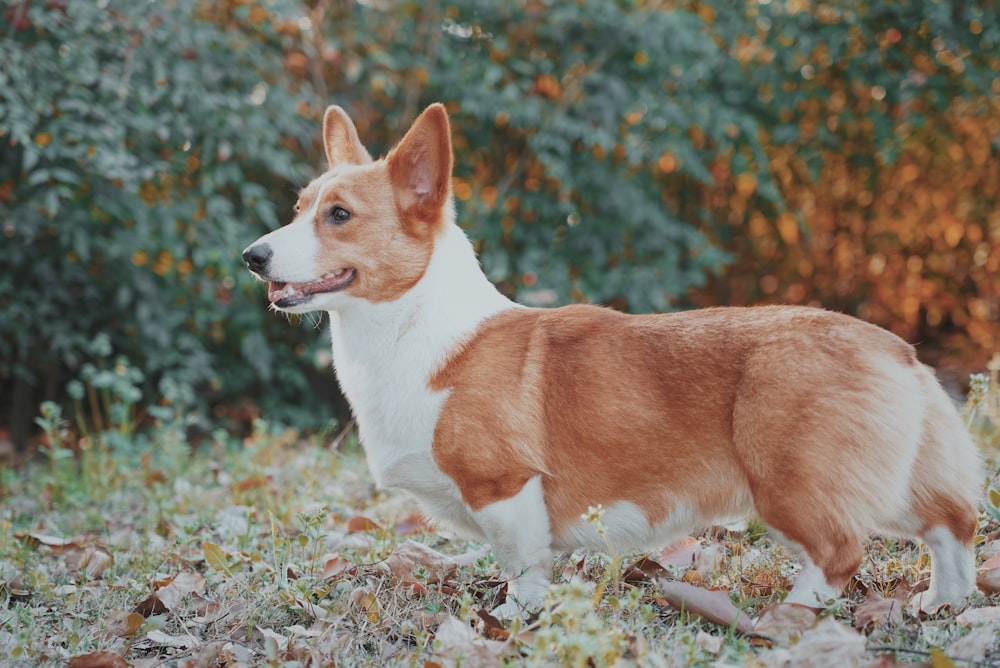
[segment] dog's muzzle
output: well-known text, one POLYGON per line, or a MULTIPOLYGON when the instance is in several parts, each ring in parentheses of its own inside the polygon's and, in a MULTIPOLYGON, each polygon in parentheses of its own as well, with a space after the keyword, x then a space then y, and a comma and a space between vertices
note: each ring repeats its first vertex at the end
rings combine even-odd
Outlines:
POLYGON ((266 275, 267 271, 273 252, 269 244, 265 243, 251 245, 243 252, 242 256, 248 267, 252 272, 262 277, 266 275))

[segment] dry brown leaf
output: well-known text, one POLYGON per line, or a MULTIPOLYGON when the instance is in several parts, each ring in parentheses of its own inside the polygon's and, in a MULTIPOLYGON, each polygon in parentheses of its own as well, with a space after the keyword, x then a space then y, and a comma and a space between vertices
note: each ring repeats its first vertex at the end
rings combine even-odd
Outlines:
POLYGON ((24 534, 16 534, 17 537, 29 545, 34 546, 42 545, 55 548, 64 548, 68 546, 74 545, 78 542, 73 539, 68 539, 37 532, 32 532, 24 534))
POLYGON ((223 640, 214 640, 206 643, 192 650, 191 655, 191 661, 186 664, 189 668, 209 668, 217 666, 227 666, 238 665, 231 663, 223 663, 220 658, 222 652, 229 643, 229 641, 223 640))
POLYGON ((259 627, 259 630, 266 641, 268 639, 272 640, 277 645, 278 649, 283 651, 287 649, 289 641, 288 637, 276 632, 269 628, 263 627, 259 627))
POLYGON ((185 596, 194 595, 202 596, 205 592, 205 579, 203 575, 195 573, 181 573, 176 576, 156 585, 154 593, 135 606, 135 611, 145 617, 160 614, 175 607, 185 596))
POLYGON ((385 559, 385 565, 397 580, 411 580, 416 567, 423 567, 430 575, 429 581, 440 581, 450 578, 457 569, 457 565, 453 559, 427 546, 412 540, 406 540, 391 554, 385 559))
POLYGON ((352 533, 374 531, 381 531, 383 530, 381 526, 373 520, 363 516, 354 516, 348 520, 347 527, 348 532, 352 533))
POLYGON ((154 593, 136 605, 135 612, 143 617, 148 617, 166 612, 167 608, 155 593, 154 593))
POLYGON ((346 558, 338 555, 327 559, 322 569, 321 576, 323 580, 331 579, 354 568, 354 564, 346 558))
POLYGON ((766 608, 762 611, 753 629, 755 634, 766 637, 780 644, 788 644, 797 640, 807 631, 815 627, 817 622, 817 614, 809 607, 793 603, 777 603, 766 608))
MULTIPOLYGON (((990 549, 996 549, 996 552, 989 558, 980 565, 980 570, 991 570, 996 568, 1000 568, 1000 547, 996 547, 990 546, 990 549)), ((995 545, 1000 545, 1000 541, 995 541, 995 545)))
POLYGON ((951 659, 964 662, 977 663, 987 658, 998 641, 998 630, 996 621, 977 628, 951 645, 945 650, 945 654, 951 659))
POLYGON ((672 574, 668 571, 658 562, 643 556, 633 564, 625 569, 623 576, 624 580, 629 583, 645 582, 652 581, 656 578, 661 577, 668 579, 672 579, 672 574))
POLYGON ((869 631, 874 628, 880 626, 895 627, 903 622, 903 603, 895 598, 882 598, 874 590, 870 590, 867 599, 859 604, 855 612, 854 627, 863 632, 869 631))
POLYGON ((819 621, 815 627, 804 632, 797 642, 790 647, 791 661, 785 665, 805 667, 812 666, 835 667, 860 665, 865 655, 866 645, 865 637, 832 618, 828 617, 819 621))
POLYGON ((993 594, 1000 593, 1000 567, 979 572, 977 576, 976 583, 979 589, 988 594, 993 594))
POLYGON ((156 591, 156 596, 168 610, 174 609, 184 597, 193 594, 203 595, 206 590, 206 583, 204 575, 191 572, 182 572, 156 591))
POLYGON ((113 564, 114 558, 107 549, 99 545, 88 545, 80 547, 74 547, 68 550, 65 557, 66 566, 70 572, 76 574, 85 573, 91 579, 101 579, 106 568, 113 564))
POLYGON ((244 612, 245 608, 244 604, 240 601, 226 598, 224 603, 217 601, 204 599, 201 603, 195 610, 196 615, 192 619, 193 622, 200 624, 209 624, 214 623, 228 616, 238 617, 244 612))
POLYGON ((440 658, 445 659, 445 665, 456 665, 456 661, 461 661, 461 665, 475 666, 483 668, 498 667, 502 665, 499 656, 504 646, 503 642, 484 639, 478 636, 468 624, 450 614, 435 631, 436 645, 440 645, 440 658))
POLYGON ((148 632, 145 637, 151 642, 159 646, 170 647, 180 649, 189 649, 202 644, 200 639, 190 634, 178 635, 171 635, 157 629, 148 632))
POLYGON ((753 623, 748 615, 736 608, 725 591, 704 589, 683 582, 671 581, 664 578, 658 578, 665 600, 674 608, 696 614, 714 623, 727 627, 733 627, 738 633, 745 633, 753 627, 753 623))
POLYGON ((492 640, 506 640, 510 635, 501 622, 494 616, 484 609, 479 609, 475 611, 477 615, 483 622, 483 629, 485 637, 492 640))
POLYGON ((714 636, 700 629, 695 639, 696 645, 706 652, 716 656, 720 654, 725 638, 722 636, 714 636))
POLYGON ((292 600, 304 611, 318 621, 331 622, 338 618, 327 609, 303 599, 296 598, 292 600))
POLYGON ((665 566, 689 567, 693 565, 702 551, 702 546, 700 540, 694 537, 688 536, 680 539, 674 542, 660 550, 656 557, 656 561, 665 566))
POLYGON ((971 608, 965 611, 956 617, 956 622, 965 627, 973 627, 985 624, 1000 624, 1000 607, 992 606, 991 607, 971 608))
POLYGON ((131 664, 118 654, 110 651, 95 651, 87 654, 74 657, 70 659, 67 668, 130 668, 131 664))
POLYGON ((115 609, 106 614, 103 618, 101 623, 103 628, 100 633, 101 638, 109 642, 118 637, 127 637, 136 633, 141 627, 145 621, 144 616, 135 612, 131 612, 123 609, 115 609))

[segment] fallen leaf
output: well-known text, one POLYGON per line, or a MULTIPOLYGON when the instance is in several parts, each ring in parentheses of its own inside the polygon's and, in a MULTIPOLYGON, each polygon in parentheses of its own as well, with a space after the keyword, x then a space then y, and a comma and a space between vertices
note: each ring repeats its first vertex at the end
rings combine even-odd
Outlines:
POLYGON ((145 637, 151 642, 157 645, 181 649, 189 649, 198 646, 201 642, 198 638, 190 634, 178 635, 176 636, 168 634, 158 629, 155 629, 148 632, 145 637))
POLYGON ((956 622, 965 627, 973 627, 985 624, 995 624, 1000 623, 1000 607, 992 606, 993 607, 971 608, 965 611, 956 617, 956 622))
POLYGON ((141 614, 122 609, 115 609, 106 614, 102 619, 102 628, 100 632, 100 637, 109 642, 119 637, 127 637, 136 633, 141 627, 145 621, 145 617, 141 614))
POLYGON ((166 584, 155 591, 157 597, 169 611, 174 609, 184 597, 193 594, 203 595, 206 590, 206 581, 204 575, 191 572, 181 572, 166 584))
POLYGON ((338 618, 327 609, 303 599, 295 598, 293 600, 295 604, 312 617, 320 621, 331 622, 338 618))
POLYGON ((192 621, 199 624, 209 624, 214 623, 228 616, 238 617, 246 609, 242 602, 230 599, 226 599, 224 604, 218 601, 210 600, 204 600, 197 608, 192 621))
POLYGON ((181 573, 176 576, 167 580, 156 588, 153 594, 145 599, 136 606, 135 611, 145 617, 171 610, 186 596, 195 595, 203 595, 205 591, 205 579, 203 575, 196 573, 181 573))
POLYGON ((762 611, 753 629, 755 634, 769 638, 778 643, 785 645, 796 642, 806 632, 816 626, 817 620, 817 614, 809 607, 793 603, 777 603, 766 608, 762 611))
POLYGON ((696 645, 706 652, 716 656, 720 654, 725 638, 722 636, 714 636, 700 629, 695 639, 696 645))
POLYGON ((494 616, 484 609, 478 609, 476 612, 477 616, 484 622, 484 630, 486 638, 493 640, 506 640, 510 635, 501 622, 494 616))
POLYGON ((819 621, 814 628, 805 631, 789 649, 791 653, 791 662, 787 665, 798 666, 849 666, 860 665, 865 655, 866 647, 865 637, 832 618, 828 617, 819 621), (823 657, 818 662, 818 657, 823 657))
POLYGON ((903 622, 903 604, 895 598, 882 598, 874 590, 870 590, 867 599, 857 606, 854 618, 854 627, 863 632, 868 631, 879 626, 895 627, 903 622))
POLYGON ((436 645, 440 647, 440 658, 450 659, 449 665, 455 665, 460 661, 461 665, 476 666, 480 668, 487 668, 498 667, 502 665, 499 656, 504 646, 502 642, 484 639, 477 635, 468 624, 450 614, 439 626, 435 632, 436 645))
POLYGON ((283 651, 287 649, 288 643, 289 641, 287 637, 272 630, 272 629, 264 627, 258 627, 261 633, 265 639, 265 641, 269 639, 275 642, 279 650, 283 651))
POLYGON ((668 579, 673 577, 671 573, 661 564, 647 557, 642 557, 633 564, 625 569, 623 576, 624 581, 629 583, 646 582, 652 581, 656 578, 661 577, 668 579))
MULTIPOLYGON (((996 568, 1000 568, 1000 548, 998 548, 995 554, 994 554, 980 565, 980 570, 991 570, 996 568)), ((1000 544, 1000 541, 995 541, 996 544, 1000 544)))
POLYGON ((993 622, 975 629, 949 646, 946 651, 947 656, 952 660, 974 663, 981 662, 989 656, 992 649, 999 639, 996 619, 994 615, 993 622))
POLYGON ((327 559, 321 572, 321 579, 326 580, 331 579, 339 575, 348 571, 354 567, 351 561, 341 556, 336 556, 327 559))
POLYGON ((136 605, 135 612, 145 618, 166 612, 167 608, 155 593, 154 593, 136 605))
POLYGON ((25 534, 17 534, 18 537, 30 546, 44 545, 49 547, 60 548, 75 544, 76 541, 73 540, 36 532, 32 532, 25 534))
POLYGON ((427 546, 408 539, 397 547, 395 551, 386 558, 385 565, 397 580, 403 580, 412 579, 414 571, 419 567, 425 569, 431 576, 430 581, 439 581, 450 578, 457 569, 457 565, 453 559, 427 546))
POLYGON ((931 604, 930 599, 927 595, 927 590, 913 594, 906 605, 906 611, 910 616, 921 619, 921 615, 930 616, 935 615, 943 609, 950 607, 949 604, 931 604))
POLYGON ((301 637, 310 638, 314 638, 322 636, 325 632, 323 629, 313 628, 308 629, 300 625, 296 624, 285 628, 288 633, 301 637))
POLYGON ((183 664, 191 667, 202 668, 207 668, 215 666, 231 666, 240 664, 224 662, 220 659, 223 651, 230 643, 224 640, 216 640, 208 642, 193 649, 191 653, 191 660, 183 664))
POLYGON ((702 545, 698 538, 688 536, 680 539, 663 548, 657 555, 656 561, 665 566, 689 567, 693 565, 702 551, 702 545))
POLYGON ((383 531, 382 527, 374 521, 364 516, 354 516, 348 520, 347 527, 348 532, 352 533, 372 531, 383 531))
POLYGON ((727 627, 731 627, 740 633, 745 633, 753 627, 753 623, 749 616, 734 605, 725 591, 704 589, 683 582, 671 581, 661 577, 658 580, 666 600, 674 608, 698 615, 714 623, 727 627))
POLYGON ((70 659, 67 668, 130 668, 131 664, 118 654, 110 651, 95 651, 87 654, 74 657, 70 659))
POLYGON ((83 547, 78 547, 71 549, 66 553, 65 562, 69 571, 75 574, 84 573, 91 579, 101 579, 107 567, 113 564, 114 560, 108 549, 98 545, 88 545, 83 547))
POLYGON ((930 649, 930 664, 932 668, 958 668, 957 664, 944 652, 940 649, 935 647, 930 649))
POLYGON ((988 594, 993 594, 1000 593, 1000 567, 978 572, 976 583, 979 589, 988 594))
POLYGON ((230 577, 234 576, 234 572, 238 570, 240 562, 231 555, 223 550, 216 544, 209 542, 202 542, 202 548, 207 564, 223 572, 230 577))

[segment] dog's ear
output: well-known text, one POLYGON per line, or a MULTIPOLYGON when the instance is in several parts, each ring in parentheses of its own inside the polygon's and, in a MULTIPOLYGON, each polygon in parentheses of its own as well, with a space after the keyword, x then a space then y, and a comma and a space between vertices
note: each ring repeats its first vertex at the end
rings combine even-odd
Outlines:
POLYGON ((343 163, 358 165, 370 163, 372 159, 360 140, 355 125, 345 111, 340 106, 332 105, 326 109, 323 124, 323 141, 330 168, 343 163))
POLYGON ((442 210, 450 201, 451 192, 452 152, 450 126, 446 110, 442 104, 436 103, 428 107, 415 121, 400 143, 387 156, 389 172, 398 204, 407 216, 429 224, 440 220, 442 210))

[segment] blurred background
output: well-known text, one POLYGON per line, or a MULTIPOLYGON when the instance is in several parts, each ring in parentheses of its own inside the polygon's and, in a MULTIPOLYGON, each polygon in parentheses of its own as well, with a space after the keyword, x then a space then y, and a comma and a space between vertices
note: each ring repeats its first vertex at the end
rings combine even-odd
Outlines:
POLYGON ((32 442, 40 401, 56 401, 85 422, 125 409, 138 423, 181 414, 193 429, 244 431, 259 417, 304 429, 330 429, 350 418, 332 373, 324 318, 286 319, 267 310, 266 290, 246 273, 239 252, 261 234, 289 220, 297 190, 324 168, 318 123, 330 102, 347 108, 373 156, 387 151, 426 103, 444 101, 452 116, 456 157, 454 188, 461 223, 475 241, 486 272, 502 291, 533 306, 591 301, 634 312, 765 303, 811 304, 856 315, 911 340, 957 396, 1000 346, 1000 13, 997 0, 955 2, 866 0, 634 1, 176 0, 1 0, 0 8, 0 440, 22 449, 32 442))

